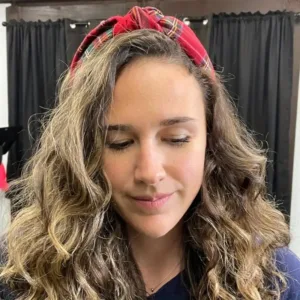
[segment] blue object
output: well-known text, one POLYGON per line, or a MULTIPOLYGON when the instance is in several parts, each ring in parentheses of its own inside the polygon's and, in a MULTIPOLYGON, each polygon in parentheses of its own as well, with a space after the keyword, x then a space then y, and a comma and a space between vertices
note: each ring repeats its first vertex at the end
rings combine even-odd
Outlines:
MULTIPOLYGON (((277 266, 279 270, 285 272, 287 276, 288 285, 288 289, 281 295, 281 300, 300 300, 300 260, 292 251, 287 248, 281 248, 276 251, 276 256, 277 266)), ((181 278, 183 273, 180 273, 162 287, 154 294, 149 297, 148 296, 148 300, 191 300, 187 288, 183 284, 181 278)))
MULTIPOLYGON (((280 270, 281 271, 285 272, 288 277, 288 288, 281 297, 281 300, 300 300, 300 260, 292 251, 287 248, 281 248, 276 251, 276 257, 277 265, 280 270)), ((163 286, 154 294, 149 297, 148 296, 148 300, 191 300, 187 288, 183 284, 181 278, 182 272, 175 277, 163 286)), ((0 283, 0 300, 14 300, 15 298, 14 294, 6 287, 0 283)))

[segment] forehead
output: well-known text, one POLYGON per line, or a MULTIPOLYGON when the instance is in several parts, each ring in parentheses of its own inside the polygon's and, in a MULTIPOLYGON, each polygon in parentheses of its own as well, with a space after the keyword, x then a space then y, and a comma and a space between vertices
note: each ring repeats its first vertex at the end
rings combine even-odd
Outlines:
POLYGON ((180 116, 186 116, 199 119, 204 117, 204 100, 200 86, 196 79, 188 71, 185 67, 159 59, 139 59, 126 67, 122 72, 117 80, 113 95, 113 99, 108 116, 109 122, 124 122, 134 124, 134 123, 153 122, 163 119, 180 116))

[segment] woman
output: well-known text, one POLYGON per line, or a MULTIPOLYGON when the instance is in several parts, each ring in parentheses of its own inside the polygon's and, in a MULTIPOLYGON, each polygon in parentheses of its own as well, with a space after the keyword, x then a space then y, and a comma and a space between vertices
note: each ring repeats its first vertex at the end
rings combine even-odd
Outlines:
POLYGON ((189 27, 173 17, 165 17, 158 9, 134 7, 125 17, 113 17, 102 23, 86 37, 74 57, 71 68, 62 85, 58 105, 49 118, 36 153, 28 164, 22 178, 12 186, 17 198, 24 207, 14 219, 6 240, 7 247, 1 279, 10 289, 4 288, 4 293, 13 295, 14 299, 114 299, 252 299, 296 299, 300 293, 300 261, 287 247, 290 240, 289 230, 283 215, 266 196, 265 182, 266 154, 258 146, 239 119, 202 45, 189 27))

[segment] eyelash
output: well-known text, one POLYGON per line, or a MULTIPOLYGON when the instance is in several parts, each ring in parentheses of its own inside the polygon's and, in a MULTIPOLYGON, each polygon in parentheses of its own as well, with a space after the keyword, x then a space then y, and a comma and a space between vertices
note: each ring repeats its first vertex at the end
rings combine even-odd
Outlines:
MULTIPOLYGON (((124 151, 133 143, 132 141, 128 141, 128 142, 119 143, 115 143, 107 144, 108 148, 114 151, 118 151, 119 152, 124 151)), ((187 143, 190 141, 190 137, 186 136, 188 137, 186 137, 182 139, 172 139, 167 141, 173 146, 176 147, 180 147, 185 146, 183 145, 187 143)))

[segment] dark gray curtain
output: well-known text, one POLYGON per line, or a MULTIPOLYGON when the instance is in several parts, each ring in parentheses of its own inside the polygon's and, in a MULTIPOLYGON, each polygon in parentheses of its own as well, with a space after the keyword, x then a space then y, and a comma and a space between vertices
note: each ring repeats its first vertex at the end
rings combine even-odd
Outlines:
POLYGON ((68 64, 70 64, 75 53, 80 44, 83 40, 86 34, 88 34, 90 30, 96 27, 101 21, 101 19, 97 20, 80 21, 80 22, 68 19, 65 19, 66 41, 67 46, 66 51, 68 64))
POLYGON ((212 15, 207 16, 197 19, 190 18, 190 27, 196 34, 207 51, 209 51, 210 41, 211 32, 212 22, 212 15))
POLYGON ((250 129, 255 131, 258 139, 264 142, 265 147, 270 149, 268 155, 270 162, 267 172, 268 192, 275 196, 283 211, 289 214, 290 210, 291 188, 291 178, 289 178, 289 133, 293 67, 293 48, 294 14, 283 12, 276 12, 263 15, 258 13, 254 14, 227 15, 223 14, 213 16, 209 53, 217 70, 222 71, 226 79, 225 84, 234 100, 236 101, 240 114, 250 129))
POLYGON ((30 156, 32 148, 39 136, 39 120, 42 114, 54 105, 56 92, 56 85, 58 79, 67 66, 66 47, 65 21, 59 20, 55 22, 38 22, 10 21, 7 25, 8 79, 9 119, 9 126, 21 126, 23 129, 19 135, 16 142, 9 153, 7 171, 9 179, 18 177, 24 164, 30 156))

